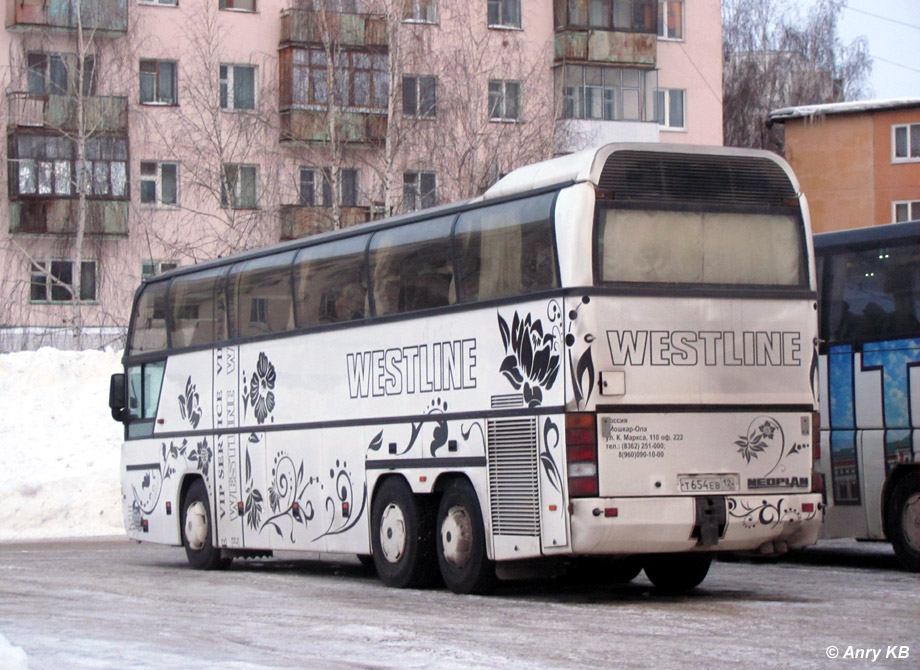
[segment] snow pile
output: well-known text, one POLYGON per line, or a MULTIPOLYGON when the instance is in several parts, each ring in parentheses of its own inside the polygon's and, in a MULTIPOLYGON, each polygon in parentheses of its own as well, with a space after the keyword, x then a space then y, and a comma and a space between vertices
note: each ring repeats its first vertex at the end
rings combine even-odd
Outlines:
POLYGON ((0 633, 0 670, 28 670, 27 656, 23 649, 13 645, 0 633))
POLYGON ((122 426, 111 419, 108 407, 109 375, 120 370, 121 352, 67 351, 44 348, 34 352, 0 354, 0 526, 0 541, 120 534, 124 532, 120 504, 119 464, 122 426))

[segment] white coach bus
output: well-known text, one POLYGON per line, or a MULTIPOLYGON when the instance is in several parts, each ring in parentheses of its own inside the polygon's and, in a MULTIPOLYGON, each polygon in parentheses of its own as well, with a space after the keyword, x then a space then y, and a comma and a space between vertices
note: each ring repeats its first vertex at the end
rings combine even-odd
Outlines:
POLYGON ((816 542, 823 513, 821 494, 813 491, 813 453, 818 436, 816 291, 807 210, 789 166, 769 152, 660 145, 610 145, 518 169, 477 199, 320 235, 170 272, 145 281, 135 296, 122 374, 113 376, 110 401, 114 417, 126 424, 121 473, 125 525, 130 538, 184 546, 192 566, 222 568, 233 558, 286 550, 357 554, 374 565, 383 582, 395 587, 426 586, 439 578, 456 593, 485 592, 495 579, 542 563, 591 565, 599 579, 630 580, 642 569, 660 589, 687 590, 704 580, 714 551, 750 550, 773 554, 816 542))

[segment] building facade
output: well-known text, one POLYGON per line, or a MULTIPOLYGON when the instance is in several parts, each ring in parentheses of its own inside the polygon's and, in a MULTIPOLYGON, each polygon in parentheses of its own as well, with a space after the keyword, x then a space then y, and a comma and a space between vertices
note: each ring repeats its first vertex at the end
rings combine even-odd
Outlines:
POLYGON ((808 198, 814 232, 823 232, 920 219, 920 97, 907 99, 854 102, 784 108, 770 113, 770 121, 785 126, 785 153, 808 198))
POLYGON ((314 0, 8 0, 3 34, 7 186, 0 208, 0 350, 42 345, 89 346, 118 341, 126 325, 134 292, 142 277, 183 265, 386 215, 477 195, 504 174, 521 165, 610 140, 722 144, 720 4, 712 0, 314 0))

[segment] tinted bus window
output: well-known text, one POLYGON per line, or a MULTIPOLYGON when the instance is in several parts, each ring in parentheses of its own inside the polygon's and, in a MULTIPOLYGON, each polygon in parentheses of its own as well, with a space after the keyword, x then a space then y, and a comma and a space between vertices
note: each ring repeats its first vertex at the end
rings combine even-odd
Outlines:
POLYGON ((291 283, 291 264, 294 255, 292 251, 287 253, 259 258, 237 264, 232 268, 228 282, 228 297, 231 337, 250 337, 294 329, 291 283))
POLYGON ((332 323, 364 318, 368 316, 365 255, 368 236, 361 236, 304 248, 298 253, 294 263, 295 314, 297 327, 301 328, 324 323, 332 323))
POLYGON ((167 347, 167 328, 166 323, 168 282, 158 282, 146 285, 138 299, 133 321, 131 325, 131 340, 129 346, 130 355, 162 350, 167 347))
POLYGON ((226 317, 225 295, 220 289, 221 284, 219 280, 226 270, 218 269, 210 271, 177 277, 173 281, 170 287, 170 306, 172 318, 170 326, 170 341, 173 348, 206 345, 226 337, 225 321, 226 317))
POLYGON ((460 300, 464 302, 506 297, 558 287, 551 212, 554 194, 548 194, 472 210, 461 215, 456 226, 454 238, 460 289, 460 300))
POLYGON ((370 247, 369 262, 372 275, 375 314, 382 315, 446 306, 454 302, 453 272, 449 251, 449 237, 454 217, 444 217, 377 232, 373 236, 370 247))

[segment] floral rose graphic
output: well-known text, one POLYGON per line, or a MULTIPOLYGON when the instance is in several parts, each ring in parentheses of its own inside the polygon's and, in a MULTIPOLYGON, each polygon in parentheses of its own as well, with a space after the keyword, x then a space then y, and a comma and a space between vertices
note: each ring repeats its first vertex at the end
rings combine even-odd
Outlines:
POLYGON ((275 406, 275 397, 273 391, 276 379, 275 369, 268 359, 264 352, 260 352, 257 364, 256 371, 252 374, 249 391, 249 399, 259 424, 263 424, 268 416, 273 410, 275 406))
POLYGON ((524 401, 531 407, 542 404, 543 390, 549 390, 552 386, 559 370, 560 362, 556 339, 550 334, 545 334, 540 320, 533 321, 529 313, 523 320, 516 311, 510 328, 499 313, 498 320, 506 355, 499 369, 516 390, 523 390, 524 401))

